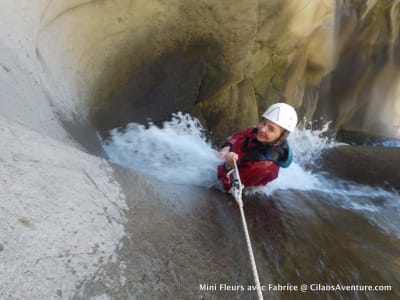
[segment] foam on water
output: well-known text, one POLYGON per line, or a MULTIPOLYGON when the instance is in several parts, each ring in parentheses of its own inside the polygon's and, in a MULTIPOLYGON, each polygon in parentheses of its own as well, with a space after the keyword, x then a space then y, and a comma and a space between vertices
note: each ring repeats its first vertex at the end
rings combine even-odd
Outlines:
MULTIPOLYGON (((103 143, 103 147, 112 161, 123 166, 131 168, 170 183, 202 186, 207 188, 212 186, 217 182, 216 173, 217 164, 221 163, 218 153, 206 139, 204 130, 198 120, 186 114, 178 113, 173 115, 171 121, 165 122, 161 128, 151 123, 147 126, 131 123, 123 129, 115 129, 110 132, 110 138, 103 143)), ((319 193, 332 204, 349 209, 373 213, 378 213, 384 210, 400 210, 399 195, 395 192, 391 192, 378 188, 330 178, 329 174, 315 173, 312 168, 317 163, 321 153, 325 149, 339 145, 326 136, 329 127, 329 123, 319 130, 307 129, 297 130, 288 137, 295 157, 292 165, 288 169, 281 168, 279 177, 265 187, 248 189, 247 193, 262 193, 271 196, 275 191, 289 189, 303 191, 310 191, 319 193)))

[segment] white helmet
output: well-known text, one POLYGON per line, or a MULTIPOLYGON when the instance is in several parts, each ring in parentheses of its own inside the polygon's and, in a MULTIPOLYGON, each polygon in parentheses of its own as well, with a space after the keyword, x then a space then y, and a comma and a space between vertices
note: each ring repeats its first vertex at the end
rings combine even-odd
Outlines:
POLYGON ((288 104, 284 103, 275 103, 266 110, 262 116, 263 117, 275 123, 290 132, 293 132, 297 124, 297 114, 294 108, 288 104))

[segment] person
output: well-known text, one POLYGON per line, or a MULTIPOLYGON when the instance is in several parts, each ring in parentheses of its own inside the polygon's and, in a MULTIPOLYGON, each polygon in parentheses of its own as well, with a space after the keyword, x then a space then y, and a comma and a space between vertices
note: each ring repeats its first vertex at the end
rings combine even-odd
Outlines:
POLYGON ((264 113, 260 122, 257 127, 252 127, 234 134, 228 138, 221 148, 220 155, 225 163, 218 165, 217 175, 222 184, 225 191, 229 191, 232 187, 233 175, 231 171, 234 167, 234 161, 236 161, 242 184, 246 187, 251 186, 263 186, 277 178, 280 167, 286 168, 291 164, 293 157, 292 152, 287 141, 288 134, 294 131, 297 124, 297 114, 294 108, 288 104, 284 103, 275 103, 268 108, 264 113))

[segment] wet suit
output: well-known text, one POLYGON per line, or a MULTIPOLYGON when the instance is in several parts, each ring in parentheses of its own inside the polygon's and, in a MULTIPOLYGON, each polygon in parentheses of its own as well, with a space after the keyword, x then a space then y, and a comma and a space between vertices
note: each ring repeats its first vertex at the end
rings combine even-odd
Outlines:
MULTIPOLYGON (((262 186, 277 178, 280 167, 288 167, 292 161, 293 156, 289 146, 286 140, 280 145, 276 147, 259 142, 256 138, 258 130, 258 128, 250 128, 232 135, 222 147, 230 146, 230 151, 238 154, 239 158, 237 162, 241 180, 244 186, 262 186)), ((232 173, 227 177, 228 170, 226 169, 225 164, 218 165, 218 178, 222 183, 226 191, 230 190, 233 177, 232 173)))

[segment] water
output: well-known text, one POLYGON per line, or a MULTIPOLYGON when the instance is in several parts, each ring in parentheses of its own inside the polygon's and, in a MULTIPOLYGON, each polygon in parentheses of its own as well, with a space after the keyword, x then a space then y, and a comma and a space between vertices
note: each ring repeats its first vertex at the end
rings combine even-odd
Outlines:
MULTIPOLYGON (((111 130, 109 139, 103 142, 103 146, 110 159, 114 162, 123 166, 134 169, 168 183, 200 186, 210 188, 217 182, 216 169, 221 160, 218 155, 218 151, 206 139, 205 131, 198 120, 190 115, 179 112, 173 115, 171 120, 163 123, 162 128, 150 123, 146 126, 134 123, 129 124, 123 129, 119 128, 111 130)), ((317 173, 313 171, 323 150, 340 145, 326 135, 329 129, 329 122, 320 129, 309 129, 297 130, 288 137, 294 154, 294 163, 288 168, 281 168, 278 178, 264 187, 251 188, 247 190, 247 194, 261 193, 269 196, 280 190, 293 190, 307 192, 320 193, 330 204, 348 209, 364 212, 379 223, 387 230, 392 229, 393 233, 400 237, 400 223, 397 217, 394 225, 391 217, 388 223, 372 214, 400 214, 400 199, 397 193, 378 188, 330 178, 329 174, 317 173)))
MULTIPOLYGON (((320 155, 326 148, 339 146, 336 142, 326 136, 329 124, 319 130, 305 129, 295 131, 289 138, 295 157, 293 164, 287 169, 281 168, 279 177, 265 187, 247 189, 245 193, 245 210, 261 279, 283 284, 290 282, 294 284, 310 283, 333 284, 387 284, 394 288, 399 286, 400 270, 400 198, 397 192, 332 178, 328 174, 315 171, 320 155)), ((218 152, 206 138, 205 131, 198 120, 188 115, 178 113, 161 127, 150 123, 146 126, 138 124, 129 124, 125 129, 115 129, 110 132, 110 138, 103 142, 103 147, 113 162, 157 178, 165 183, 210 188, 216 181, 216 167, 221 161, 218 156, 218 152)), ((380 298, 395 299, 400 295, 400 290, 390 294, 360 292, 343 294, 338 292, 302 294, 305 298, 372 299, 380 298)), ((272 297, 285 299, 288 294, 280 293, 272 297)), ((220 199, 225 196, 221 193, 215 192, 220 199)), ((240 294, 239 299, 246 299, 240 294)), ((191 196, 186 196, 189 202, 191 196)))
POLYGON ((396 140, 383 140, 385 141, 381 141, 373 143, 373 146, 391 147, 400 147, 400 141, 396 140))

